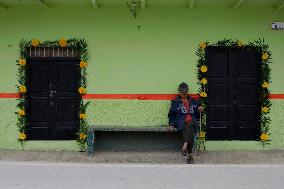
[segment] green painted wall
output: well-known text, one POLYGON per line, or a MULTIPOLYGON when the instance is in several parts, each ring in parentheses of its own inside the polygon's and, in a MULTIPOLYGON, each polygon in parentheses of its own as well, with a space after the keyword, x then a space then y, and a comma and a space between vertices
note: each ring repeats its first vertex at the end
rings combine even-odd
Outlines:
MULTIPOLYGON (((270 45, 273 55, 271 93, 284 93, 284 87, 282 83, 284 79, 283 68, 284 32, 270 30, 270 21, 284 21, 284 11, 277 11, 272 7, 261 7, 248 6, 236 10, 226 7, 212 7, 200 6, 191 10, 181 4, 158 6, 153 5, 139 12, 138 18, 134 19, 125 5, 105 5, 98 9, 94 9, 84 4, 75 6, 70 5, 66 6, 59 5, 49 9, 42 9, 37 6, 15 7, 8 10, 0 11, 0 77, 0 92, 15 92, 16 76, 16 68, 15 61, 18 56, 18 43, 21 38, 36 38, 42 40, 75 37, 85 38, 89 43, 91 58, 88 69, 89 93, 104 94, 116 94, 151 93, 164 94, 175 93, 177 84, 182 81, 190 83, 192 94, 197 92, 196 70, 195 66, 197 58, 195 51, 199 43, 204 40, 215 42, 225 37, 243 40, 244 42, 264 37, 270 45), (137 26, 141 26, 140 31, 137 26)), ((89 120, 91 124, 109 124, 138 126, 143 125, 162 125, 167 123, 166 113, 169 105, 169 101, 94 100, 89 110, 89 120)), ((21 148, 16 139, 17 131, 14 112, 16 103, 15 99, 0 99, 1 110, 0 115, 0 148, 21 148)), ((268 148, 284 148, 283 110, 284 106, 284 100, 273 100, 271 135, 273 141, 268 148)), ((25 149, 54 149, 77 150, 75 141, 33 141, 26 144, 25 149)), ((256 142, 213 142, 208 142, 209 149, 254 149, 263 148, 256 142)))

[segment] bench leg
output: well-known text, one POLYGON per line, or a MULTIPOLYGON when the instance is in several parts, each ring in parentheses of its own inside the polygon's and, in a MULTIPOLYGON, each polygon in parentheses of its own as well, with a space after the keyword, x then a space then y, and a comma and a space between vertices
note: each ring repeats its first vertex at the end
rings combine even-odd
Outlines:
POLYGON ((89 132, 87 137, 87 141, 88 155, 93 156, 94 156, 95 146, 95 132, 93 131, 94 132, 89 132))

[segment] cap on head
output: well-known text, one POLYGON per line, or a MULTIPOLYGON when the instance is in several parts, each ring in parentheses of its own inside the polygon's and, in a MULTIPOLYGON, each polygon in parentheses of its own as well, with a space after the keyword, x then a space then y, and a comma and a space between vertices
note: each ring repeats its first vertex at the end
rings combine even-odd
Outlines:
POLYGON ((189 87, 188 89, 188 85, 184 82, 183 82, 179 85, 178 90, 180 93, 188 93, 189 87))

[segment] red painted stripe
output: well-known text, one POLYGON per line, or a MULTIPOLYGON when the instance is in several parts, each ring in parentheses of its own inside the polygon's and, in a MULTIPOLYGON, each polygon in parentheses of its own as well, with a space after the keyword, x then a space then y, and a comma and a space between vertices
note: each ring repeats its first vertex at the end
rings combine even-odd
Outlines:
POLYGON ((272 99, 284 99, 284 94, 270 94, 269 98, 272 99))
MULTIPOLYGON (((119 99, 138 100, 170 100, 174 98, 177 94, 87 94, 82 97, 85 99, 119 99)), ((17 98, 19 97, 18 93, 0 93, 0 98, 17 98)), ((270 94, 270 99, 284 99, 284 94, 270 94)), ((197 98, 198 96, 198 94, 190 94, 193 98, 197 98)))
POLYGON ((0 98, 18 98, 19 96, 19 94, 17 93, 0 93, 0 98))
MULTIPOLYGON (((83 96, 84 99, 120 99, 137 100, 170 100, 174 98, 177 94, 88 94, 83 96)), ((191 94, 191 95, 193 98, 197 98, 199 96, 196 94, 191 94)))

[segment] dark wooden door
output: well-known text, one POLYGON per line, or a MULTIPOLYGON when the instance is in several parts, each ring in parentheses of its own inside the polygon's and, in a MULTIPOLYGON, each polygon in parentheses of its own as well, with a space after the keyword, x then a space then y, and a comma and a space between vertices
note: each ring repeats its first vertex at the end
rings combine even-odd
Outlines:
POLYGON ((208 132, 208 138, 215 140, 255 140, 258 138, 260 130, 260 118, 258 102, 258 92, 257 84, 259 80, 259 65, 261 62, 260 57, 260 51, 256 48, 240 48, 208 47, 206 51, 206 59, 209 65, 208 80, 208 132))
POLYGON ((79 116, 80 96, 77 91, 80 81, 80 76, 79 61, 73 60, 31 60, 29 61, 28 76, 28 96, 29 104, 27 108, 28 110, 29 127, 28 134, 29 139, 33 140, 62 140, 75 139, 75 133, 77 132, 79 125, 79 116))

